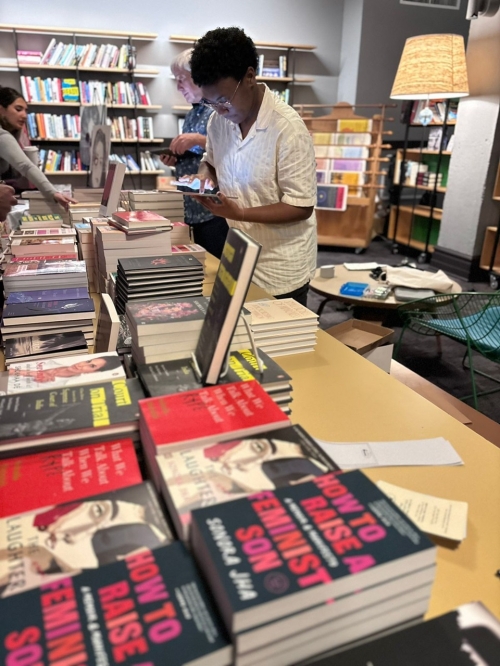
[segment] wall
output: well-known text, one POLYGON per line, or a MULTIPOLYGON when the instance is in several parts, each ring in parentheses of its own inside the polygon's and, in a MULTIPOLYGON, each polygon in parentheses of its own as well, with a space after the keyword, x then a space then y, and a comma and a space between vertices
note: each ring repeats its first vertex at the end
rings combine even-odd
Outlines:
POLYGON ((463 99, 460 103, 455 135, 455 145, 451 159, 447 190, 437 250, 468 260, 476 260, 481 250, 486 226, 497 226, 499 219, 500 205, 492 200, 494 181, 500 157, 500 11, 493 17, 483 17, 471 22, 467 53, 467 65, 469 80, 470 96, 463 99))
MULTIPOLYGON (((394 103, 390 98, 390 92, 405 42, 408 37, 424 34, 440 33, 468 34, 469 22, 465 18, 466 0, 462 0, 460 11, 421 6, 401 5, 398 0, 365 0, 364 5, 356 99, 357 103, 394 103)), ((399 114, 396 109, 396 119, 391 128, 395 133, 394 138, 403 139, 404 127, 398 122, 399 114)))
POLYGON ((361 38, 364 0, 346 0, 344 6, 342 30, 341 57, 337 96, 339 101, 343 101, 351 103, 356 103, 356 98, 359 64, 359 58, 361 43, 361 38))
MULTIPOLYGON (((340 64, 343 0, 280 0, 231 3, 223 0, 192 0, 188 3, 181 3, 170 0, 143 0, 142 4, 134 0, 87 0, 83 2, 71 2, 67 0, 20 0, 10 3, 0 3, 0 22, 54 26, 78 26, 105 29, 157 32, 160 37, 153 43, 138 43, 138 63, 160 67, 161 75, 155 79, 145 79, 155 103, 164 104, 164 110, 155 117, 155 132, 160 136, 174 136, 177 132, 177 121, 170 108, 172 104, 186 104, 176 90, 174 82, 169 76, 168 62, 184 47, 168 42, 170 34, 200 35, 214 27, 237 25, 244 28, 253 39, 260 41, 292 42, 317 45, 317 51, 297 54, 296 74, 315 76, 315 84, 295 86, 294 102, 327 103, 336 101, 340 64)), ((18 77, 0 72, 0 82, 18 87, 18 77)), ((12 43, 9 39, 10 53, 5 53, 6 36, 0 35, 0 55, 13 55, 12 43)))

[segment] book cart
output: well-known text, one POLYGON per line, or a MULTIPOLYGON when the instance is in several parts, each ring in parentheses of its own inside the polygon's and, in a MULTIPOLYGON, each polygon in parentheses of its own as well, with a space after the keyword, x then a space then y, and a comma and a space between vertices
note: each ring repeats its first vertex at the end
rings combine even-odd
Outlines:
POLYGON ((421 251, 417 257, 418 264, 428 262, 437 242, 443 209, 438 197, 445 194, 451 151, 445 150, 448 128, 454 126, 456 121, 449 118, 450 99, 444 101, 444 110, 442 122, 438 122, 435 116, 429 125, 425 126, 418 121, 415 112, 418 108, 418 102, 411 102, 402 113, 405 118, 405 131, 403 148, 397 150, 394 174, 394 184, 396 188, 397 203, 391 206, 388 235, 392 243, 392 254, 398 254, 403 246, 407 252, 410 248, 421 251), (420 162, 433 176, 433 184, 420 184, 409 179, 406 170, 407 161, 420 162), (429 135, 429 130, 437 127, 442 129, 437 148, 433 149, 423 148, 429 135), (418 148, 409 147, 410 131, 415 128, 421 128, 418 148), (410 191, 411 205, 405 204, 401 198, 410 191), (426 191, 429 196, 425 202, 417 201, 426 191))
MULTIPOLYGON (((138 67, 136 61, 136 41, 147 42, 157 39, 157 34, 151 33, 113 31, 85 28, 45 27, 26 25, 0 24, 0 33, 11 33, 16 58, 7 58, 0 62, 0 70, 19 72, 20 84, 22 76, 33 73, 36 77, 69 75, 76 80, 76 86, 80 91, 80 83, 99 74, 112 83, 122 81, 124 76, 135 90, 137 81, 159 75, 159 70, 148 66, 138 67), (119 47, 127 44, 128 52, 126 67, 81 66, 77 60, 75 65, 61 64, 33 64, 20 62, 18 53, 20 49, 37 49, 43 53, 49 43, 49 37, 73 44, 74 48, 80 45, 96 40, 97 44, 105 44, 110 41, 119 47)), ((155 112, 161 109, 161 105, 138 103, 137 97, 133 104, 118 104, 109 99, 106 89, 104 102, 108 110, 117 111, 131 115, 137 127, 140 114, 155 112)), ((112 147, 118 145, 124 150, 133 149, 135 162, 141 167, 141 150, 147 149, 148 144, 162 143, 164 139, 140 138, 137 131, 137 138, 115 138, 111 140, 112 147)), ((29 107, 39 107, 44 113, 51 111, 66 113, 79 109, 84 106, 94 106, 95 103, 82 103, 80 93, 78 101, 28 101, 29 107)), ((31 140, 35 145, 61 150, 67 149, 68 144, 78 146, 81 139, 72 137, 58 138, 43 138, 39 137, 31 140)), ((74 176, 89 177, 89 170, 49 170, 44 173, 50 178, 56 177, 56 182, 60 182, 60 177, 74 176)), ((139 187, 143 188, 142 175, 155 176, 163 174, 163 170, 127 170, 127 176, 139 175, 139 187)))
MULTIPOLYGON (((500 285, 500 249, 499 245, 500 237, 500 219, 496 227, 488 226, 485 231, 485 235, 480 260, 480 268, 489 271, 489 280, 491 288, 495 290, 499 289, 500 285)), ((499 162, 493 194, 493 200, 500 202, 500 162, 499 162)))
MULTIPOLYGON (((354 248, 357 253, 361 253, 369 246, 374 234, 374 219, 379 195, 384 188, 385 170, 382 169, 383 164, 388 162, 388 158, 383 156, 383 151, 391 148, 390 144, 384 143, 385 137, 393 133, 385 128, 385 123, 394 120, 387 116, 387 109, 397 105, 369 104, 352 105, 342 102, 334 105, 313 104, 295 105, 312 135, 317 154, 322 134, 330 133, 330 140, 337 134, 335 143, 325 143, 326 146, 353 146, 367 148, 367 157, 341 157, 341 161, 363 162, 364 168, 356 185, 349 184, 349 192, 346 211, 316 209, 318 229, 318 244, 354 248), (339 121, 371 121, 369 130, 338 131, 339 121), (332 112, 323 116, 314 116, 315 110, 330 107, 332 112), (369 143, 357 143, 355 136, 370 135, 369 143), (339 134, 351 135, 352 141, 339 142, 339 134), (359 115, 355 113, 362 109, 362 113, 377 108, 375 115, 359 115)), ((329 171, 328 182, 342 183, 342 171, 329 171)))

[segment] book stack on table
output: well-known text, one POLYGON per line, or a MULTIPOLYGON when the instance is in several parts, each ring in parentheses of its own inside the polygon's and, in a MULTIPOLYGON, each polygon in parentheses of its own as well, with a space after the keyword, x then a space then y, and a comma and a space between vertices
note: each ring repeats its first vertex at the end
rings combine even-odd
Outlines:
POLYGON ((265 351, 270 357, 313 351, 316 344, 316 335, 318 328, 318 318, 316 314, 292 299, 285 299, 252 301, 245 305, 251 313, 252 319, 251 327, 257 346, 265 351))
POLYGON ((167 193, 159 191, 130 190, 128 193, 129 209, 133 211, 152 211, 165 217, 172 221, 179 221, 184 222, 184 198, 181 193, 177 194, 173 192, 167 193))
POLYGON ((150 475, 158 491, 161 486, 161 477, 156 460, 157 456, 178 451, 184 452, 195 447, 207 444, 215 444, 243 437, 249 437, 272 429, 290 425, 290 420, 256 380, 205 387, 174 394, 145 399, 140 402, 140 436, 150 475))
POLYGON ((28 190, 22 192, 21 195, 22 199, 27 200, 29 204, 29 208, 28 213, 31 215, 60 215, 64 224, 69 225, 69 211, 65 210, 54 201, 50 201, 46 200, 41 192, 37 190, 28 190))
POLYGON ((173 245, 171 250, 173 255, 191 255, 197 258, 202 264, 204 266, 205 263, 206 253, 205 249, 200 245, 195 243, 189 243, 191 244, 173 245))
POLYGON ((3 339, 5 363, 7 367, 11 364, 30 360, 37 361, 45 359, 88 354, 88 346, 85 334, 81 331, 69 331, 49 334, 29 335, 11 338, 7 337, 3 339))
POLYGON ((65 227, 46 228, 20 229, 16 230, 11 233, 11 248, 12 260, 28 261, 45 257, 63 259, 77 259, 76 232, 74 229, 65 227))
POLYGON ((172 221, 171 241, 173 246, 184 245, 189 245, 191 242, 190 231, 190 227, 185 222, 179 221, 172 221))
POLYGON ((330 472, 307 482, 255 494, 231 502, 194 510, 191 517, 190 540, 193 553, 211 589, 234 645, 236 666, 285 666, 299 662, 321 652, 383 631, 398 624, 419 620, 427 610, 435 574, 436 547, 361 471, 342 473, 330 472))
MULTIPOLYGON (((206 296, 179 299, 126 303, 126 316, 132 339, 132 354, 136 364, 155 363, 172 360, 189 358, 195 350, 208 306, 209 300, 206 296)), ((249 338, 244 321, 240 316, 231 344, 231 350, 249 347, 249 338)))
POLYGON ((89 279, 89 288, 91 292, 95 292, 94 279, 96 265, 95 256, 95 245, 93 241, 92 229, 90 223, 86 221, 78 221, 80 222, 75 222, 73 226, 77 235, 77 241, 78 255, 79 259, 85 261, 87 267, 87 271, 89 279))
POLYGON ((124 313, 126 304, 133 301, 149 301, 196 296, 201 296, 204 276, 203 267, 200 261, 191 255, 165 256, 160 256, 129 258, 119 258, 117 267, 115 301, 119 313, 124 313))

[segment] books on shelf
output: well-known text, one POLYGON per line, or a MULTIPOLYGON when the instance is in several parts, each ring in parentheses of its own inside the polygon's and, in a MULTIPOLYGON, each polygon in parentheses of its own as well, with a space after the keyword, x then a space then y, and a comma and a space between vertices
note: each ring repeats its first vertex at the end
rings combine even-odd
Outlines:
POLYGON ((32 361, 48 358, 88 354, 88 345, 84 333, 80 331, 73 331, 71 332, 63 332, 52 334, 28 335, 19 337, 9 338, 7 334, 3 336, 4 354, 6 365, 28 361, 32 361))
POLYGON ((46 113, 27 113, 26 127, 31 140, 63 139, 79 139, 81 131, 79 115, 65 114, 58 115, 46 113))
POLYGON ((203 383, 216 384, 221 374, 242 309, 261 249, 260 245, 240 230, 230 228, 227 236, 207 311, 194 355, 203 383))
POLYGON ((87 446, 60 448, 54 451, 44 451, 0 460, 0 468, 3 481, 0 487, 0 517, 15 515, 52 505, 78 501, 86 497, 141 483, 142 478, 132 440, 125 438, 91 444, 87 446))
POLYGON ((83 498, 76 502, 66 503, 59 502, 52 506, 41 507, 24 514, 0 519, 0 550, 7 552, 11 541, 9 535, 16 534, 16 568, 12 568, 12 561, 7 558, 0 558, 0 597, 4 598, 54 583, 68 577, 118 561, 145 548, 152 550, 171 543, 173 539, 155 492, 149 481, 130 486, 83 498))
POLYGON ((347 210, 348 186, 344 185, 338 185, 322 184, 318 183, 317 192, 317 201, 316 208, 321 209, 343 211, 347 210))
POLYGON ((193 510, 191 518, 191 544, 196 560, 205 574, 234 643, 238 663, 293 664, 299 655, 302 660, 318 652, 315 636, 326 636, 334 645, 344 638, 335 630, 343 614, 359 608, 349 619, 359 638, 374 633, 367 619, 381 621, 376 630, 386 629, 397 622, 393 615, 381 613, 381 600, 396 596, 388 605, 394 610, 394 602, 403 620, 421 618, 427 607, 435 571, 436 547, 361 471, 342 473, 331 472, 302 483, 254 494, 231 502, 193 510), (245 574, 245 585, 235 584, 227 560, 228 555, 239 563, 238 571, 245 574), (405 577, 411 577, 407 586, 410 617, 406 617, 399 603, 405 577), (280 653, 301 644, 301 654, 281 661, 280 653), (231 552, 218 546, 222 534, 231 547, 231 552), (290 636, 286 641, 275 641, 277 636, 290 636), (368 603, 374 604, 367 618, 366 609, 368 603))
POLYGON ((289 419, 256 380, 213 386, 175 394, 140 400, 140 425, 141 439, 146 453, 151 460, 158 454, 191 448, 195 445, 217 442, 260 433, 271 428, 289 425, 289 419))
POLYGON ((119 380, 42 390, 18 394, 15 398, 11 396, 0 396, 0 411, 2 415, 0 426, 0 457, 12 456, 17 452, 29 453, 33 450, 42 450, 53 449, 66 443, 70 440, 75 444, 81 445, 97 441, 107 441, 122 437, 137 438, 138 426, 138 400, 145 396, 137 379, 119 380))
POLYGON ((96 382, 100 383, 125 378, 125 372, 116 351, 91 354, 84 357, 78 356, 71 356, 54 359, 35 359, 22 363, 13 363, 9 365, 9 379, 7 393, 19 393, 29 391, 35 391, 40 389, 87 384, 96 382))
POLYGON ((155 458, 159 469, 160 487, 179 538, 187 540, 192 510, 234 500, 248 495, 299 483, 338 468, 301 426, 293 425, 264 432, 257 436, 205 445, 171 453, 165 452, 155 458))
POLYGON ((19 649, 14 636, 35 636, 38 659, 46 662, 58 660, 62 643, 66 662, 94 664, 159 664, 166 663, 170 666, 193 664, 200 666, 229 666, 232 662, 232 648, 210 596, 191 556, 183 544, 177 542, 151 550, 146 549, 127 555, 123 560, 106 565, 0 601, 0 614, 5 617, 0 630, 0 659, 6 664, 19 649), (89 622, 89 608, 93 613, 89 622))

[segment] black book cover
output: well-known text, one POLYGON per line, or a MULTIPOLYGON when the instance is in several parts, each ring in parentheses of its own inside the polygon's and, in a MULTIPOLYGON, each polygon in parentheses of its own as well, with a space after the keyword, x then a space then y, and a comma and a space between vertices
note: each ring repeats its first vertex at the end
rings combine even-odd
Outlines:
MULTIPOLYGON (((147 395, 153 397, 186 391, 201 388, 202 384, 197 377, 190 359, 179 359, 160 363, 141 364, 137 367, 138 374, 147 395)), ((218 383, 223 384, 256 379, 261 383, 264 389, 268 390, 278 385, 287 386, 291 378, 277 363, 261 350, 257 350, 265 369, 261 376, 254 354, 251 350, 244 349, 231 352, 227 374, 220 378, 218 383)))
POLYGON ((358 470, 345 473, 331 472, 304 483, 271 491, 266 491, 230 502, 192 511, 192 548, 202 567, 210 567, 210 584, 221 605, 226 609, 225 620, 233 631, 242 630, 301 609, 300 600, 295 596, 304 591, 304 604, 309 605, 361 589, 366 585, 382 583, 412 569, 431 565, 435 559, 435 546, 368 477, 358 470), (243 613, 242 618, 234 620, 237 613, 243 613), (275 604, 281 598, 283 604, 275 604))
POLYGON ((151 482, 147 482, 88 497, 79 501, 59 504, 0 519, 0 597, 5 597, 39 587, 55 580, 114 562, 145 547, 151 550, 172 542, 173 538, 151 482), (12 534, 16 535, 16 559, 8 556, 12 534))
POLYGON ((220 376, 254 271, 260 251, 261 246, 244 233, 230 227, 213 287, 209 305, 195 352, 196 359, 203 383, 215 385, 220 376))
POLYGON ((35 317, 84 312, 94 312, 94 301, 90 298, 63 301, 59 300, 34 302, 20 303, 13 303, 6 306, 3 313, 3 317, 5 321, 19 317, 27 317, 31 316, 35 317))
POLYGON ((124 258, 118 260, 118 267, 122 269, 125 274, 145 271, 162 271, 177 270, 180 268, 202 267, 201 262, 195 257, 191 255, 167 255, 169 256, 145 257, 124 258))
POLYGON ((87 288, 81 287, 76 288, 60 289, 53 289, 37 291, 31 291, 11 292, 8 296, 6 301, 8 304, 17 303, 23 303, 41 301, 47 301, 62 300, 66 301, 74 299, 82 299, 89 298, 89 293, 87 288))
POLYGON ((500 663, 500 622, 479 601, 460 606, 455 610, 417 625, 330 657, 315 661, 315 666, 413 666, 496 666, 500 663))
POLYGON ((76 386, 72 386, 0 396, 0 454, 2 448, 1 444, 24 438, 36 438, 40 436, 82 430, 93 430, 120 424, 138 421, 139 415, 138 400, 145 397, 138 379, 129 379, 76 386))
POLYGON ((187 298, 150 302, 128 303, 126 310, 130 321, 136 326, 165 325, 171 328, 181 329, 191 322, 198 322, 204 320, 208 304, 208 298, 204 297, 189 297, 187 298))
POLYGON ((4 337, 4 351, 6 359, 15 359, 21 357, 30 356, 35 357, 42 354, 56 354, 63 351, 87 349, 87 343, 84 334, 78 330, 74 332, 65 332, 50 334, 26 336, 11 338, 4 337))
POLYGON ((66 578, 0 601, 0 661, 4 664, 61 664, 88 665, 121 664, 128 666, 182 666, 196 661, 197 666, 203 666, 205 656, 208 663, 223 666, 231 663, 231 648, 209 596, 190 555, 181 543, 177 542, 151 551, 145 550, 126 556, 124 560, 66 578))

